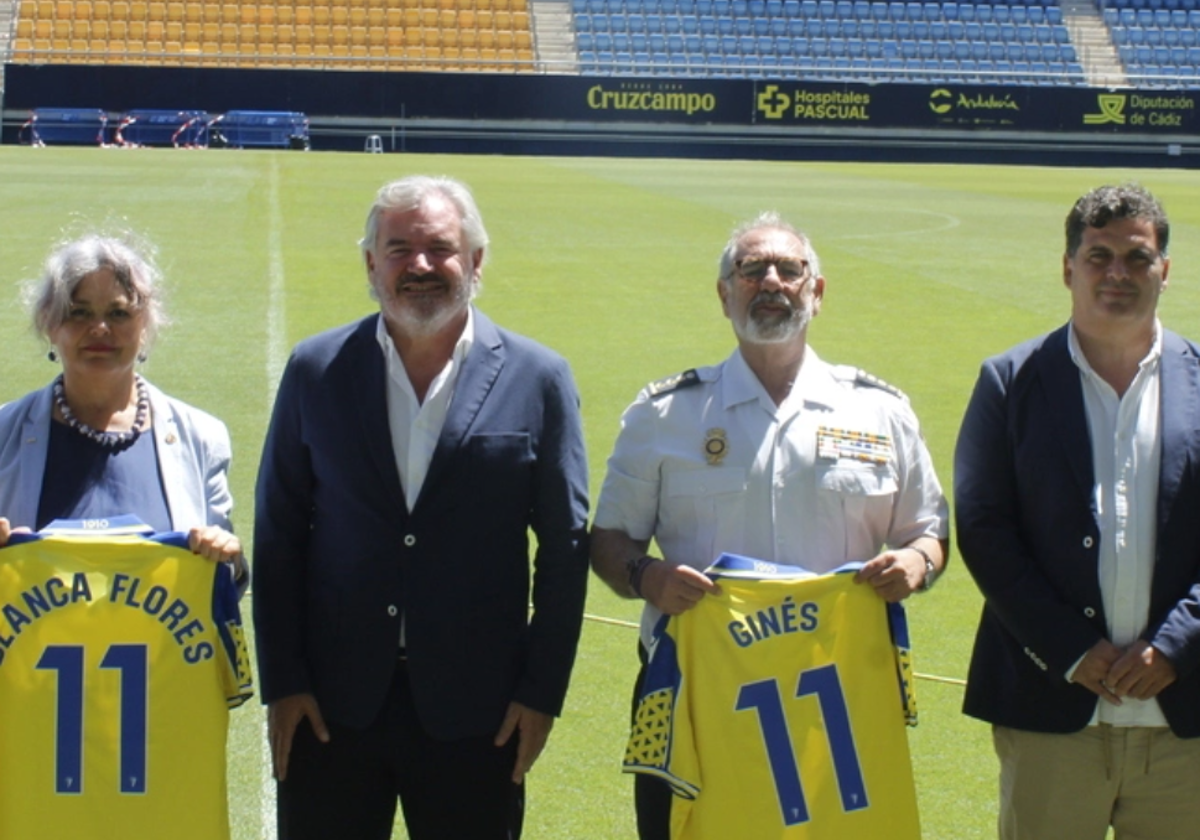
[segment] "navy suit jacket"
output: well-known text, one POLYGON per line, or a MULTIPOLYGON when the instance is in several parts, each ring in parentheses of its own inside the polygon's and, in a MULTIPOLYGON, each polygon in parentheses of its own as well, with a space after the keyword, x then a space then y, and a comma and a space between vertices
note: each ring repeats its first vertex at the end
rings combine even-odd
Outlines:
MULTIPOLYGON (((1100 536, 1093 496, 1093 462, 1079 370, 1070 357, 1066 326, 985 362, 964 418, 955 453, 956 528, 960 553, 983 594, 985 603, 971 662, 964 709, 967 714, 1005 726, 1029 731, 1072 732, 1087 726, 1098 698, 1088 690, 1064 679, 1071 666, 1108 632, 1097 569, 1100 536)), ((1200 470, 1200 347, 1164 330, 1161 366, 1161 463, 1157 507, 1157 540, 1148 624, 1141 635, 1173 662, 1179 678, 1157 697, 1172 730, 1180 737, 1200 737, 1200 470)))
POLYGON ((577 392, 566 361, 536 343, 501 329, 476 310, 474 342, 460 372, 445 423, 417 503, 410 514, 397 471, 387 419, 385 358, 376 337, 377 314, 298 344, 282 377, 258 475, 253 578, 254 616, 262 697, 267 703, 298 692, 313 692, 325 718, 359 729, 368 725, 382 708, 393 677, 403 614, 411 685, 418 716, 429 734, 444 740, 495 733, 511 700, 549 714, 560 713, 580 632, 588 571, 586 538, 587 470, 577 392), (537 539, 530 602, 529 530, 537 539))

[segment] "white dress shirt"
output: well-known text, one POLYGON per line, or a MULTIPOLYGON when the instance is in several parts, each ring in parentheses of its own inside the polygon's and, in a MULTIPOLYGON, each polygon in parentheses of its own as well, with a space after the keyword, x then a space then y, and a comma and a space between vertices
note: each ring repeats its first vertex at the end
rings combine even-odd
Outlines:
MULTIPOLYGON (((1095 484, 1093 491, 1100 533, 1098 570, 1110 641, 1122 648, 1136 641, 1145 630, 1149 614, 1156 547, 1157 500, 1161 460, 1160 399, 1162 335, 1160 325, 1156 324, 1153 345, 1123 397, 1094 371, 1081 350, 1074 328, 1069 329, 1069 347, 1073 360, 1080 370, 1085 410, 1091 443, 1095 484)), ((1168 725, 1156 699, 1142 700, 1125 697, 1119 707, 1099 700, 1091 722, 1119 726, 1164 726, 1168 725)))
POLYGON ((412 511, 418 498, 448 413, 458 375, 474 339, 473 311, 469 307, 467 322, 447 364, 432 382, 422 403, 418 398, 403 363, 388 332, 382 314, 378 320, 377 338, 385 356, 387 375, 387 394, 388 422, 396 463, 408 510, 412 511))

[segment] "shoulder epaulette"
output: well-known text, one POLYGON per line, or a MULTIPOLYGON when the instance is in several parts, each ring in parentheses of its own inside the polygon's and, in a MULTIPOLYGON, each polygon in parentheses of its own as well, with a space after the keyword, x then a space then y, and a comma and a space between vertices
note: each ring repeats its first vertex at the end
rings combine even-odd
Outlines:
POLYGON ((690 369, 683 372, 655 381, 647 386, 647 391, 651 397, 658 397, 684 388, 693 386, 700 383, 701 379, 696 369, 690 369))
POLYGON ((848 365, 839 365, 834 368, 834 377, 852 387, 869 387, 884 391, 908 403, 908 396, 898 388, 871 374, 859 368, 848 365))

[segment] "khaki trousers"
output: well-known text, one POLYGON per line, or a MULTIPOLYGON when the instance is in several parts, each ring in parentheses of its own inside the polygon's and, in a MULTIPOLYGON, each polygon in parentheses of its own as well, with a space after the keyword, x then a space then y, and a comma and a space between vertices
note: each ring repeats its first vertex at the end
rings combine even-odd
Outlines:
POLYGON ((1070 734, 1046 734, 994 726, 993 741, 1001 765, 999 831, 1000 840, 1104 840, 1109 825, 1115 829, 1115 840, 1195 840, 1200 837, 1200 739, 1179 739, 1167 728, 1117 727, 1101 724, 1070 734))

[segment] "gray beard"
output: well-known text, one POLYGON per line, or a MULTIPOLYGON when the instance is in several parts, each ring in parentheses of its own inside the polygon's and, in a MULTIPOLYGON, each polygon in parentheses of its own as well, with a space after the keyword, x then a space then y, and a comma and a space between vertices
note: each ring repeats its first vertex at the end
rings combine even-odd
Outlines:
POLYGON ((792 309, 790 316, 778 321, 757 320, 753 314, 754 302, 752 302, 744 318, 733 322, 735 333, 739 339, 752 344, 770 344, 785 343, 804 333, 812 318, 812 308, 808 304, 792 309))

